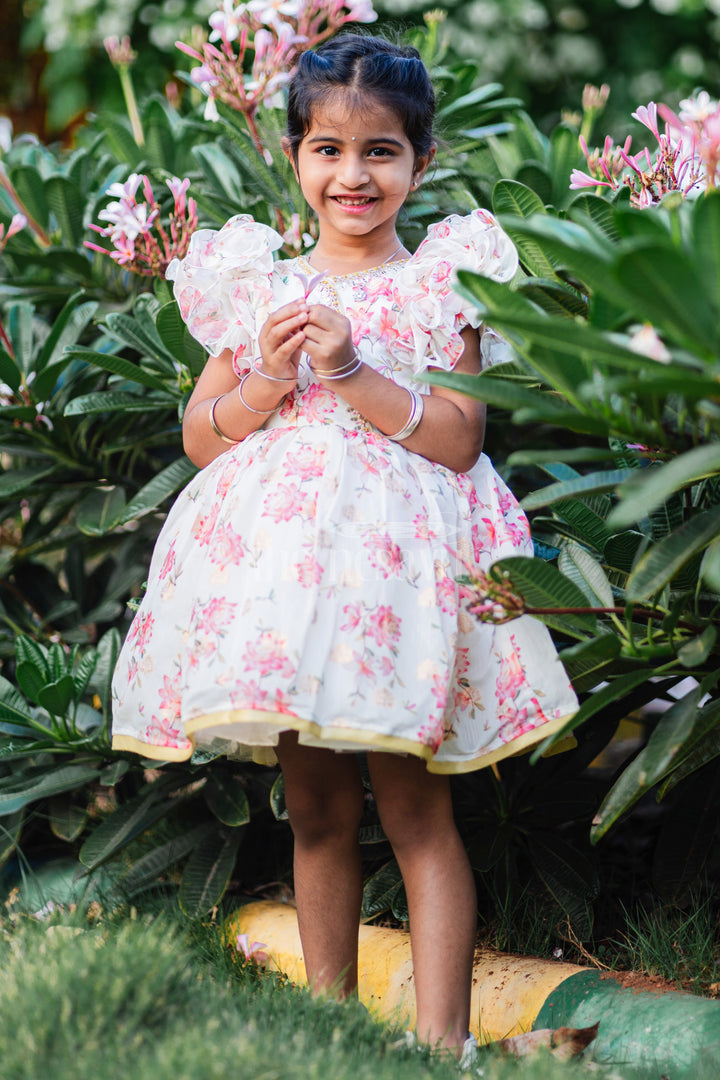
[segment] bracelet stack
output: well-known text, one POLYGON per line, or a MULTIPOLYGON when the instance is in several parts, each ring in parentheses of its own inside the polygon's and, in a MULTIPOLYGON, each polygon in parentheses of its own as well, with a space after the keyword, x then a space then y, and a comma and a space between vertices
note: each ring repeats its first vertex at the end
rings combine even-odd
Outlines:
POLYGON ((424 410, 424 403, 422 395, 416 391, 408 387, 404 387, 410 395, 412 400, 410 413, 406 422, 399 431, 386 437, 394 441, 401 441, 410 437, 418 427, 422 418, 424 410))
POLYGON ((297 381, 297 377, 295 376, 291 378, 279 378, 271 375, 263 371, 258 365, 264 357, 260 356, 254 359, 251 363, 251 371, 269 381, 280 383, 297 381))
POLYGON ((317 369, 310 365, 310 370, 316 375, 323 379, 328 381, 344 379, 354 374, 363 366, 363 362, 356 347, 354 348, 352 358, 347 364, 336 369, 317 369))

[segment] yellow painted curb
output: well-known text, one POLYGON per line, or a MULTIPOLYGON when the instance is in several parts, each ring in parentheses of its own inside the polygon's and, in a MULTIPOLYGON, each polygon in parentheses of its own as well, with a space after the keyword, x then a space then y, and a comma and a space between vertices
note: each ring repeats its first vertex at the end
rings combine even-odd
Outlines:
MULTIPOLYGON (((489 1042, 531 1030, 540 1009, 556 987, 571 975, 588 969, 560 962, 553 962, 478 949, 474 959, 471 1016, 471 1029, 481 1042, 489 1042)), ((359 931, 359 998, 373 1014, 408 1027, 413 1027, 415 1020, 415 997, 409 932, 361 924, 359 931)), ((232 914, 226 925, 227 934, 247 933, 250 940, 262 942, 269 957, 271 967, 284 973, 296 984, 307 984, 295 909, 290 905, 268 901, 260 901, 242 907, 232 914)))

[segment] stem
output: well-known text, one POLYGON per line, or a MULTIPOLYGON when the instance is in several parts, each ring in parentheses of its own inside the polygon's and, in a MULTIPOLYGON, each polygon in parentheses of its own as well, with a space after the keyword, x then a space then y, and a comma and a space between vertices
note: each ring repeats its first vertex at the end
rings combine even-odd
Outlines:
MULTIPOLYGON (((541 608, 528 606, 523 609, 522 614, 539 615, 564 614, 606 614, 623 616, 627 614, 628 609, 624 606, 604 607, 593 607, 541 608)), ((660 621, 666 619, 666 614, 648 609, 638 609, 632 608, 628 619, 642 618, 653 619, 660 621)), ((676 625, 695 633, 698 631, 698 626, 680 619, 676 625)))
POLYGON ((15 360, 14 349, 13 351, 12 345, 6 332, 3 323, 1 315, 0 317, 0 340, 11 359, 15 360))
POLYGON ((129 118, 131 123, 134 138, 138 146, 144 146, 144 134, 140 117, 134 92, 134 89, 128 65, 122 65, 118 67, 118 72, 129 118))
POLYGON ((15 190, 6 173, 4 168, 0 163, 0 184, 12 199, 20 212, 23 214, 26 219, 27 225, 36 236, 43 246, 50 247, 51 243, 49 236, 30 214, 15 190))

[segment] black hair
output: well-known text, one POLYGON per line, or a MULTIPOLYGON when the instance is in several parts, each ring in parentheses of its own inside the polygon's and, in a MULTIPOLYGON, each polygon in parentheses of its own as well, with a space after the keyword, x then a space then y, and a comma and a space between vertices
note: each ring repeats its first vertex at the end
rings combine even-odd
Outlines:
POLYGON ((314 49, 302 53, 289 85, 287 120, 287 136, 293 156, 296 161, 299 144, 311 126, 313 111, 339 89, 343 88, 356 97, 357 105, 366 108, 365 96, 370 95, 397 114, 407 137, 418 157, 429 153, 434 142, 432 128, 435 110, 435 96, 430 78, 416 48, 398 46, 382 38, 345 32, 314 49))

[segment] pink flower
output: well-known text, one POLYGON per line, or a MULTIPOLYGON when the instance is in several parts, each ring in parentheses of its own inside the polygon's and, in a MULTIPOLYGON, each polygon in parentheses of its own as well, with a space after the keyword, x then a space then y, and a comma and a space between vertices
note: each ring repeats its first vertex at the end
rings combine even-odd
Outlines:
POLYGON ((160 580, 164 580, 172 571, 174 569, 175 561, 175 541, 173 541, 167 553, 160 571, 159 576, 160 580))
POLYGON ((224 568, 229 564, 237 565, 244 556, 247 549, 246 545, 241 535, 233 531, 231 526, 218 529, 210 549, 210 560, 224 568))
POLYGON ((323 573, 323 566, 309 554, 304 560, 294 565, 295 570, 299 584, 303 587, 307 588, 317 584, 321 581, 323 573))
POLYGON ((215 503, 207 515, 198 515, 193 525, 193 536, 201 546, 209 544, 215 529, 220 509, 220 503, 215 503))
POLYGON ((388 578, 391 574, 398 575, 402 569, 404 561, 403 555, 399 545, 392 541, 389 533, 382 535, 375 535, 366 540, 364 546, 370 551, 370 561, 372 566, 382 571, 383 577, 388 578))
POLYGON ((298 486, 292 486, 281 482, 272 492, 267 495, 264 501, 263 514, 272 518, 276 523, 290 521, 296 514, 303 514, 305 503, 305 495, 298 486))
POLYGON ((399 639, 401 622, 400 618, 387 606, 382 605, 369 617, 367 633, 379 646, 391 645, 399 639))
POLYGON ((497 678, 495 694, 501 704, 505 703, 508 699, 512 700, 527 680, 517 652, 513 652, 510 656, 502 657, 500 671, 497 678))
POLYGON ((266 944, 256 941, 250 943, 248 933, 237 934, 236 942, 238 951, 243 953, 247 961, 251 961, 260 966, 268 963, 268 955, 264 950, 268 948, 266 944))
POLYGON ((345 623, 341 625, 340 629, 344 631, 349 631, 357 628, 362 618, 362 609, 360 603, 354 603, 343 606, 343 612, 347 617, 345 623))
POLYGON ((325 465, 326 451, 324 447, 304 446, 294 452, 285 459, 285 471, 287 475, 298 475, 302 481, 323 475, 325 465))
POLYGON ((232 620, 237 604, 221 597, 215 597, 206 604, 200 607, 197 619, 197 628, 211 635, 218 635, 223 628, 232 620))
POLYGON ((285 636, 273 631, 264 631, 259 637, 256 643, 248 645, 246 652, 244 670, 256 670, 261 677, 275 671, 288 677, 293 674, 294 668, 287 654, 287 640, 285 636))

